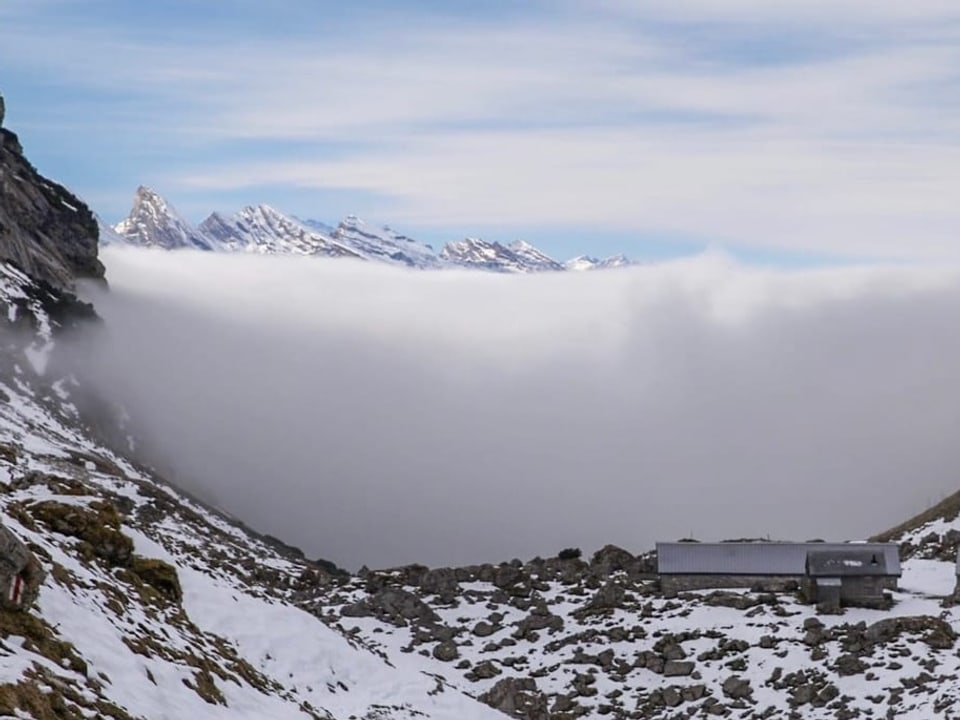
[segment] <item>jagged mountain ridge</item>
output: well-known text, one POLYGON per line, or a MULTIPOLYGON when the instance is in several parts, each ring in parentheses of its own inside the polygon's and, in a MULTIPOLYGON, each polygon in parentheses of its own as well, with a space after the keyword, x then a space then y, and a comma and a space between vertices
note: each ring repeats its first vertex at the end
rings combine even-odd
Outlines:
POLYGON ((266 205, 248 206, 231 216, 215 212, 195 227, 182 217, 158 194, 149 188, 139 187, 130 216, 102 234, 112 242, 120 241, 129 245, 170 249, 190 248, 210 251, 300 255, 354 258, 419 269, 465 268, 507 273, 521 273, 608 268, 631 264, 622 254, 605 260, 584 261, 585 256, 566 264, 558 262, 527 242, 517 241, 508 245, 472 238, 449 243, 437 253, 431 246, 399 233, 387 226, 376 228, 350 214, 334 228, 316 220, 298 220, 266 205))

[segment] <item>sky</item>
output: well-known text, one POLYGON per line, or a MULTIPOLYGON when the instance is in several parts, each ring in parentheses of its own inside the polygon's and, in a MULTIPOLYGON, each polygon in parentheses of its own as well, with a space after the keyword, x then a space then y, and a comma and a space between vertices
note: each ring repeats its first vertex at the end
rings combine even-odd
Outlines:
POLYGON ((7 99, 6 125, 19 133, 30 157, 43 172, 69 185, 110 223, 127 215, 137 185, 151 185, 196 223, 213 210, 234 211, 247 204, 268 203, 287 213, 332 223, 352 213, 434 244, 473 235, 504 242, 525 238, 562 260, 581 253, 659 259, 720 247, 746 261, 777 265, 839 265, 870 260, 901 262, 955 260, 960 253, 960 148, 960 5, 953 0, 772 2, 768 0, 537 0, 460 3, 433 0, 330 2, 320 0, 128 2, 124 0, 4 0, 0 5, 0 91, 7 99))
POLYGON ((259 529, 349 569, 418 563, 440 566, 553 556, 563 548, 579 547, 588 555, 609 542, 640 553, 659 540, 764 537, 786 540, 861 539, 894 526, 957 490, 960 368, 960 266, 946 264, 793 268, 760 267, 715 251, 675 261, 596 272, 513 276, 464 271, 424 273, 356 261, 108 248, 103 252, 111 289, 85 289, 106 322, 74 350, 88 362, 80 376, 129 412, 141 455, 179 484, 259 529))

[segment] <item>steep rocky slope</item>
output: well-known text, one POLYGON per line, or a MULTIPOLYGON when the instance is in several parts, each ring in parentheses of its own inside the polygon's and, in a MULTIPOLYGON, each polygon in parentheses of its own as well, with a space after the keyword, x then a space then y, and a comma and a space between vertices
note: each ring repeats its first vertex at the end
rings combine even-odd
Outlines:
POLYGON ((71 289, 75 278, 102 278, 105 270, 97 258, 97 223, 89 209, 65 188, 40 176, 25 157, 17 135, 3 127, 4 107, 0 102, 0 260, 10 262, 37 280, 59 289, 71 289))

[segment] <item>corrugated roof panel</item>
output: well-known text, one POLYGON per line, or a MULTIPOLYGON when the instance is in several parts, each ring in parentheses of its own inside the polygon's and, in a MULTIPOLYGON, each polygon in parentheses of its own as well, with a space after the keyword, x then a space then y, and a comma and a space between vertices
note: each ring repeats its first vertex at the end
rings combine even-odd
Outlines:
POLYGON ((894 543, 798 543, 776 542, 686 543, 662 543, 657 543, 658 572, 662 574, 719 574, 742 575, 792 575, 801 576, 805 574, 807 553, 811 551, 822 552, 838 552, 849 551, 882 553, 886 564, 886 575, 901 575, 898 546, 894 543))

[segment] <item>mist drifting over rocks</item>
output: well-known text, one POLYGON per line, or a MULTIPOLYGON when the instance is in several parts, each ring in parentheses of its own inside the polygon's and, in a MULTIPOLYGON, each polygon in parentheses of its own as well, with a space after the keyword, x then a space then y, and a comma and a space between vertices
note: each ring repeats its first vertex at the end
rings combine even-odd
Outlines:
POLYGON ((181 484, 259 529, 350 568, 410 563, 457 564, 554 554, 562 547, 581 546, 588 552, 610 542, 640 552, 659 539, 764 536, 787 539, 864 537, 892 525, 957 488, 959 460, 960 270, 896 267, 782 271, 742 266, 721 255, 596 273, 512 277, 468 272, 412 272, 354 262, 107 248, 103 253, 112 290, 87 289, 106 324, 89 365, 101 391, 127 407, 144 433, 146 459, 173 469, 181 484))

